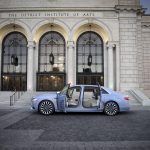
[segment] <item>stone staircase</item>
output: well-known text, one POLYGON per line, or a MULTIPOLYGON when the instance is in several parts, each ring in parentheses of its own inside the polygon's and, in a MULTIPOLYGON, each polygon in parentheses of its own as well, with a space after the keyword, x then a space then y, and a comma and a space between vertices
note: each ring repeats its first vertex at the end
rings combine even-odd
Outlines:
MULTIPOLYGON (((15 92, 3 91, 5 92, 1 91, 0 94, 0 109, 6 108, 10 109, 8 108, 29 108, 30 110, 31 99, 32 97, 38 95, 43 94, 48 92, 32 92, 28 91, 23 93, 18 100, 18 98, 16 100, 17 101, 15 101, 13 106, 10 106, 10 95, 11 97, 14 93, 15 92)), ((17 98, 18 96, 18 95, 17 93, 16 96, 17 98)))
POLYGON ((34 96, 46 93, 48 92, 33 92, 27 91, 29 92, 25 92, 20 98, 20 99, 17 100, 14 106, 14 107, 21 108, 29 108, 30 109, 31 102, 31 98, 34 96))
POLYGON ((127 92, 135 99, 143 106, 150 106, 150 98, 144 94, 144 92, 139 89, 132 89, 127 92))
POLYGON ((137 100, 129 91, 125 91, 127 92, 123 92, 123 94, 129 96, 129 105, 132 106, 141 106, 141 103, 138 101, 137 100))
POLYGON ((0 106, 1 108, 10 106, 10 96, 15 92, 5 91, 0 91, 0 106))

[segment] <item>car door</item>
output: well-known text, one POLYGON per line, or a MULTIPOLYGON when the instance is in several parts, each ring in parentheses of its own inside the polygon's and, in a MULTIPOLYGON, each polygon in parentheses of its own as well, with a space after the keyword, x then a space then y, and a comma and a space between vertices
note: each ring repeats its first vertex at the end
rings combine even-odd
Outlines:
POLYGON ((61 92, 57 93, 57 106, 58 110, 62 112, 66 112, 66 107, 67 93, 70 86, 70 84, 67 84, 63 89, 61 92))

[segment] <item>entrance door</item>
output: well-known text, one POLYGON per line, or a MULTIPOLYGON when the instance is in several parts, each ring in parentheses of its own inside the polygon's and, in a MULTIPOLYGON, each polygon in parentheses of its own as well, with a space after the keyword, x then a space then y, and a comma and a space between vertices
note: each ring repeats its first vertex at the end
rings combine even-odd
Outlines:
POLYGON ((18 74, 19 75, 15 74, 9 74, 9 75, 7 74, 5 75, 3 75, 2 86, 5 91, 15 91, 13 90, 20 91, 25 91, 27 87, 26 86, 26 81, 27 83, 26 79, 27 81, 26 76, 27 75, 23 74, 25 75, 21 74, 20 75, 18 74))

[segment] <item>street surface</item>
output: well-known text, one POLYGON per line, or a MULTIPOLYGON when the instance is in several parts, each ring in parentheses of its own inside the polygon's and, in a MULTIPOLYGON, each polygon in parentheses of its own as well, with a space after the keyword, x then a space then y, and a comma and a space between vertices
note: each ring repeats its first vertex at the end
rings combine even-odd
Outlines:
POLYGON ((103 150, 107 149, 116 150, 150 150, 150 107, 145 108, 141 106, 141 108, 133 109, 129 112, 125 113, 121 113, 113 117, 107 116, 102 113, 56 113, 51 116, 44 116, 32 111, 28 108, 0 109, 0 150, 47 150, 45 149, 54 150, 98 150, 102 149, 103 150))

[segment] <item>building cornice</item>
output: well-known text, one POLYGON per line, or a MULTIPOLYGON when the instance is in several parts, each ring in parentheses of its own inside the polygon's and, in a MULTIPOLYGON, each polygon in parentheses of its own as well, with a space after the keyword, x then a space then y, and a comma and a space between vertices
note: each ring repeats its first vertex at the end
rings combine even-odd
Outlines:
POLYGON ((146 9, 144 8, 141 7, 143 6, 135 5, 117 5, 116 4, 115 9, 117 12, 126 11, 135 11, 133 12, 144 14, 146 9))
POLYGON ((21 7, 21 8, 19 7, 17 8, 0 8, 0 12, 5 12, 20 11, 115 11, 115 8, 111 7, 93 7, 95 8, 87 7, 31 7, 33 8, 21 7))
POLYGON ((142 28, 150 28, 150 23, 142 23, 142 28))

